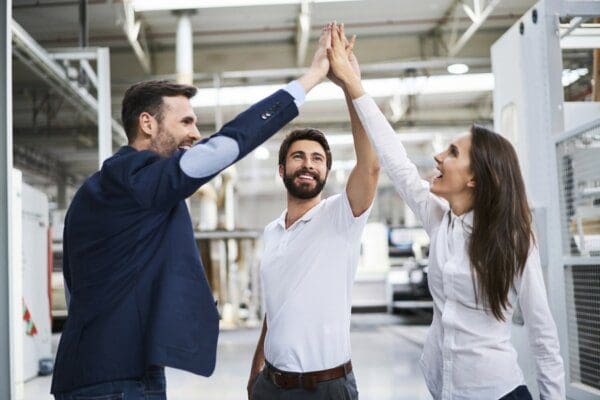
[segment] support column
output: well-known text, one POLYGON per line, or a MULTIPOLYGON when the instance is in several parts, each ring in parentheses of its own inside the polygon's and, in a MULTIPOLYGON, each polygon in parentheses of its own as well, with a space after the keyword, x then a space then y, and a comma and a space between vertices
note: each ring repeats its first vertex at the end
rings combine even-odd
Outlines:
MULTIPOLYGON (((87 0, 79 0, 79 47, 83 49, 84 48, 88 47, 89 30, 87 0)), ((80 65, 79 71, 79 75, 78 80, 80 85, 85 86, 88 84, 88 79, 89 79, 86 75, 83 65, 80 65)))
MULTIPOLYGON (((592 78, 593 82, 592 93, 592 101, 596 102, 600 102, 600 49, 593 49, 593 57, 592 78)), ((597 18, 593 21, 596 23, 600 23, 600 18, 597 18)))
POLYGON ((12 339, 10 333, 11 321, 10 283, 11 248, 12 242, 9 230, 11 226, 12 184, 12 170, 13 166, 12 157, 12 55, 10 22, 12 18, 11 12, 12 0, 5 0, 0 7, 0 204, 3 204, 0 208, 0 398, 9 400, 15 396, 15 385, 11 365, 13 360, 12 351, 12 339))
POLYGON ((97 78, 98 84, 97 88, 98 106, 98 145, 99 167, 100 169, 103 162, 112 155, 112 126, 111 103, 111 90, 110 67, 110 57, 108 48, 97 48, 97 78))
POLYGON ((189 10, 185 10, 183 11, 177 12, 178 18, 178 22, 176 38, 176 63, 177 83, 191 85, 193 84, 193 31, 190 17, 194 12, 189 10))
POLYGON ((79 3, 79 47, 83 48, 88 46, 89 29, 88 28, 88 19, 87 0, 80 0, 79 3))
POLYGON ((214 115, 215 121, 215 132, 219 131, 223 125, 223 115, 220 98, 221 81, 221 77, 219 73, 213 73, 213 86, 215 90, 215 96, 216 94, 215 103, 214 115))

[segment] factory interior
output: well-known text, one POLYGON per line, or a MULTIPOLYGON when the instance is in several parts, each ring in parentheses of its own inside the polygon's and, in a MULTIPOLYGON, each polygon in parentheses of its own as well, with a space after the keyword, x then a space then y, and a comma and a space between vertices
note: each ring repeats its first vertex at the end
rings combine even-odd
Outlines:
MULTIPOLYGON (((347 36, 356 35, 353 51, 360 66, 362 86, 384 116, 423 180, 435 178, 435 157, 475 124, 501 134, 515 148, 525 185, 549 309, 553 318, 564 368, 564 397, 570 400, 600 399, 600 0, 59 0, 2 0, 0 12, 0 400, 49 400, 61 334, 71 322, 63 242, 66 212, 83 184, 129 141, 120 112, 128 87, 145 80, 168 80, 198 88, 190 101, 202 139, 208 138, 249 107, 309 72, 323 26, 329 23, 343 24, 347 36)), ((271 259, 265 227, 285 213, 289 198, 280 174, 278 154, 283 140, 293 130, 311 127, 325 133, 333 160, 321 198, 343 193, 357 163, 353 129, 344 92, 327 77, 307 94, 297 116, 240 160, 224 168, 185 199, 197 252, 218 314, 218 337, 215 372, 207 376, 166 365, 166 397, 175 400, 236 400, 248 398, 247 385, 267 305, 260 262, 271 259)), ((435 312, 429 255, 431 239, 420 218, 397 191, 390 172, 382 165, 372 205, 356 250, 358 260, 351 290, 350 338, 353 371, 361 400, 437 400, 419 367, 435 312)), ((534 398, 560 399, 540 396, 538 365, 530 347, 538 341, 518 306, 508 323, 524 382, 534 398)), ((443 392, 443 399, 487 399, 443 392)), ((332 257, 341 258, 344 249, 331 249, 332 257)), ((109 305, 110 299, 101 297, 95 301, 109 305)))

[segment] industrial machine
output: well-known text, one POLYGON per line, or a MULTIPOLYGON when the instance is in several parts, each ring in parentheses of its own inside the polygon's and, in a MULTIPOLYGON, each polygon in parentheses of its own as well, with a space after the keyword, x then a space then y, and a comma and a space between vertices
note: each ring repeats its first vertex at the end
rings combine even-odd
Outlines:
POLYGON ((427 281, 429 239, 423 228, 415 227, 393 227, 389 229, 388 241, 389 245, 390 271, 387 279, 388 311, 392 312, 397 309, 431 308, 433 304, 427 281))
MULTIPOLYGON (((516 147, 533 211, 535 228, 551 309, 557 324, 566 373, 567 398, 580 400, 597 399, 600 395, 600 249, 598 242, 600 231, 600 116, 600 103, 568 103, 564 102, 562 49, 585 49, 600 48, 600 29, 596 26, 583 26, 584 22, 600 15, 600 4, 596 1, 574 1, 542 0, 532 8, 491 47, 491 55, 495 81, 494 98, 494 116, 495 130, 507 136, 516 147), (569 25, 560 27, 560 17, 569 25)), ((517 313, 513 321, 513 342, 519 354, 519 360, 534 398, 538 397, 534 364, 529 351, 526 323, 517 313)))
POLYGON ((12 228, 14 252, 13 269, 15 273, 12 278, 14 287, 22 290, 13 290, 13 301, 18 310, 11 325, 15 339, 14 353, 16 362, 15 379, 18 388, 26 381, 38 375, 52 373, 52 363, 49 294, 49 266, 48 261, 49 251, 48 240, 49 232, 48 199, 45 194, 22 182, 21 172, 15 170, 13 174, 13 193, 12 212, 15 217, 12 228))

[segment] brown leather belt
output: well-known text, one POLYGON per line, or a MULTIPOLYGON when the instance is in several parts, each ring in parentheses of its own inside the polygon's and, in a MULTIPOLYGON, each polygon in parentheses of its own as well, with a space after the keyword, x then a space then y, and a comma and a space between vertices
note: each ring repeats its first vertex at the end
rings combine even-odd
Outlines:
POLYGON ((326 370, 298 373, 282 371, 273 367, 270 363, 266 362, 264 371, 269 380, 278 387, 282 389, 292 389, 302 387, 308 390, 316 390, 318 383, 332 380, 344 377, 352 371, 352 365, 350 360, 348 362, 339 366, 326 370))

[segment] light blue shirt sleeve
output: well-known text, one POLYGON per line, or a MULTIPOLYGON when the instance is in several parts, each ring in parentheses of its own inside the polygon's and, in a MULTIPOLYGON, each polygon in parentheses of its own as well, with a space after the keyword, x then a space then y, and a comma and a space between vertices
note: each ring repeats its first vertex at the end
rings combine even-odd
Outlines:
POLYGON ((304 102, 306 94, 301 84, 296 80, 294 80, 286 85, 283 89, 289 93, 294 99, 295 105, 296 103, 297 108, 300 108, 304 102))

